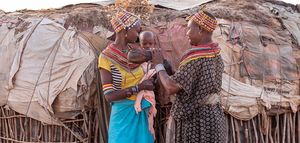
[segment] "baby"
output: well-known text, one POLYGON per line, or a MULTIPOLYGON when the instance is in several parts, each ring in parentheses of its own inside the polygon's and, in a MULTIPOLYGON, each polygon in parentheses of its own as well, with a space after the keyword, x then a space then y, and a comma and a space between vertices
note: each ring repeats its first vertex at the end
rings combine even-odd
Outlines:
MULTIPOLYGON (((143 98, 150 102, 152 106, 150 107, 148 119, 149 127, 149 129, 154 138, 155 138, 155 132, 153 127, 154 123, 154 118, 156 114, 157 111, 155 107, 156 102, 155 100, 155 96, 153 91, 147 91, 143 90, 138 93, 137 96, 134 107, 137 113, 142 111, 141 106, 141 102, 143 98)), ((142 48, 146 50, 151 50, 149 49, 153 48, 154 42, 154 34, 150 31, 144 31, 139 35, 140 43, 141 48, 142 48)), ((145 74, 141 82, 148 79, 152 78, 152 76, 156 73, 155 69, 151 69, 151 63, 145 62, 146 63, 142 63, 141 65, 145 74)))
POLYGON ((154 40, 154 34, 150 31, 145 31, 141 32, 139 36, 140 42, 141 49, 142 48, 146 50, 150 50, 151 47, 152 49, 155 41, 154 40))

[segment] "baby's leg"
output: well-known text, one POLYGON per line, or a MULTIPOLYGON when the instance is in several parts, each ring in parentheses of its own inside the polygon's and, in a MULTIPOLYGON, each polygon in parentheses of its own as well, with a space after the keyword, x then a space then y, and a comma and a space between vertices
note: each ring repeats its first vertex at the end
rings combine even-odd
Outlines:
POLYGON ((143 98, 143 94, 144 96, 143 91, 142 91, 137 94, 137 98, 136 98, 134 106, 136 113, 141 112, 142 111, 141 106, 141 102, 143 98))
MULTIPOLYGON (((150 132, 152 135, 155 141, 156 136, 155 138, 154 122, 154 116, 153 111, 150 111, 148 117, 148 123, 149 127, 148 127, 150 132)), ((153 107, 151 107, 150 110, 153 110, 151 108, 153 107)))

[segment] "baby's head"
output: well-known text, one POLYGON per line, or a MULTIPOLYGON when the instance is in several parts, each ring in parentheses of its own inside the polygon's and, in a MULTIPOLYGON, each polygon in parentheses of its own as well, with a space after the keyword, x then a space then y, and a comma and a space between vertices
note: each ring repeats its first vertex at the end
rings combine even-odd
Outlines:
POLYGON ((141 48, 146 49, 144 50, 148 50, 153 47, 154 43, 154 34, 150 31, 145 31, 141 32, 139 36, 140 44, 141 48))

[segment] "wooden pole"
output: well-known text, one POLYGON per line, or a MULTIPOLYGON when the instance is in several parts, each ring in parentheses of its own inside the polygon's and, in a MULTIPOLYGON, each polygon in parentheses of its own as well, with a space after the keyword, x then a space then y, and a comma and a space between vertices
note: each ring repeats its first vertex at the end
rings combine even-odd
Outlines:
POLYGON ((291 131, 290 117, 290 113, 286 113, 288 114, 287 119, 287 131, 286 129, 287 133, 287 142, 285 143, 290 143, 291 139, 291 135, 290 137, 291 133, 290 131, 291 131))
POLYGON ((286 129, 286 124, 287 116, 285 112, 284 114, 284 115, 283 119, 284 117, 283 122, 283 130, 282 143, 285 143, 286 129))
POLYGON ((292 143, 296 143, 296 130, 295 132, 296 126, 296 113, 290 113, 293 114, 292 119, 291 130, 292 128, 292 143))
POLYGON ((235 119, 231 116, 230 115, 231 121, 231 125, 233 137, 233 142, 236 143, 235 131, 234 122, 233 120, 235 119))

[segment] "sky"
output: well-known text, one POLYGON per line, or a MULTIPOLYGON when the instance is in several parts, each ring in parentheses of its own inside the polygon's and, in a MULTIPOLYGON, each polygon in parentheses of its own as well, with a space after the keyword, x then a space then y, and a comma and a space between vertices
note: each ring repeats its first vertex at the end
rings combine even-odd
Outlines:
POLYGON ((0 9, 5 11, 7 12, 11 12, 16 10, 25 9, 30 9, 34 10, 43 9, 54 8, 58 8, 69 4, 84 3, 99 1, 102 1, 100 0, 0 0, 0 9))
POLYGON ((300 0, 281 0, 288 3, 296 4, 300 4, 300 0))
MULTIPOLYGON (((25 9, 30 9, 34 10, 43 9, 54 8, 58 8, 69 4, 84 3, 99 1, 108 1, 106 0, 0 0, 0 9, 5 11, 7 12, 11 12, 16 10, 25 9)), ((300 0, 283 0, 283 1, 294 4, 300 4, 300 0)))

